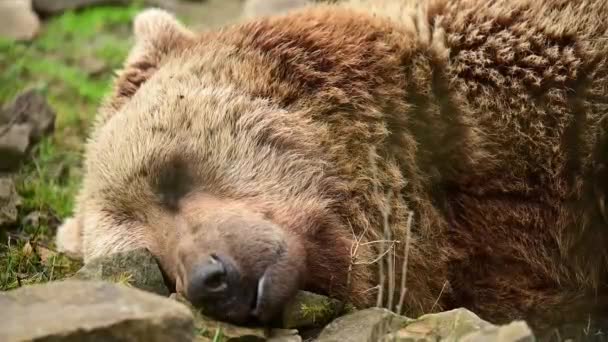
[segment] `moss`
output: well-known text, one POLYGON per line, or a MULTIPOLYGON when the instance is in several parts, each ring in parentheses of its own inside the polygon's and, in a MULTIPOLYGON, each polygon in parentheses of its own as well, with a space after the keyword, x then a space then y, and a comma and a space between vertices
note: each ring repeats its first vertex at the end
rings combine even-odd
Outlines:
POLYGON ((317 324, 317 319, 320 318, 326 319, 327 316, 332 315, 334 311, 329 301, 322 303, 316 303, 318 302, 310 303, 302 303, 300 307, 300 311, 302 315, 305 319, 309 321, 313 324, 317 324))
POLYGON ((282 316, 282 327, 289 329, 298 329, 308 327, 322 326, 341 314, 344 310, 344 304, 337 300, 321 295, 306 291, 299 291, 296 295, 284 308, 282 316))
POLYGON ((132 287, 133 275, 128 272, 123 272, 118 274, 117 274, 110 277, 110 281, 116 283, 130 287, 132 287))

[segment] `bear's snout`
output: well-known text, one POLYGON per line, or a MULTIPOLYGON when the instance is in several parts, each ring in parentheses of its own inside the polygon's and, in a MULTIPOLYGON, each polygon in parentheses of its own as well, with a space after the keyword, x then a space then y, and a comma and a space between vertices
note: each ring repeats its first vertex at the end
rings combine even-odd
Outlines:
POLYGON ((174 276, 177 291, 182 293, 195 306, 212 318, 238 324, 253 323, 270 324, 300 287, 305 276, 306 255, 300 238, 258 211, 246 206, 207 197, 201 200, 186 202, 180 214, 183 219, 175 245, 168 242, 167 246, 175 253, 174 264, 166 269, 175 271, 174 276))

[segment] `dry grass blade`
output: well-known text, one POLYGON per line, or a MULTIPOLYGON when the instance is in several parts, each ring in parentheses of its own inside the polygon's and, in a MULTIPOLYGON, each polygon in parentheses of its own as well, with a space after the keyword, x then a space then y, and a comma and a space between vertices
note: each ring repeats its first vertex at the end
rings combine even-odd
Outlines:
POLYGON ((356 234, 352 228, 352 226, 349 221, 349 225, 354 238, 352 245, 351 243, 350 256, 350 262, 347 274, 347 279, 346 286, 349 292, 351 291, 352 273, 354 266, 358 264, 357 261, 357 254, 360 246, 362 245, 361 242, 368 230, 368 226, 366 226, 364 230, 358 238, 356 234))
MULTIPOLYGON (((375 258, 371 260, 358 262, 355 262, 354 265, 370 265, 378 262, 386 256, 390 251, 390 250, 394 244, 400 242, 398 241, 394 240, 389 242, 391 242, 391 244, 388 249, 386 249, 383 253, 379 255, 375 258)), ((382 241, 386 241, 384 240, 378 240, 378 242, 382 241)))

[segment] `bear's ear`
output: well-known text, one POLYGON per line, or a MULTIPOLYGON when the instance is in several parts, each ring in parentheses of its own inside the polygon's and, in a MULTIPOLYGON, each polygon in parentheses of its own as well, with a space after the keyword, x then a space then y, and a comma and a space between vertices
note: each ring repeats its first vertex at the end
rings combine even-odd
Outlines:
POLYGON ((133 96, 142 84, 152 76, 162 63, 166 56, 175 51, 183 49, 193 41, 195 34, 186 28, 171 14, 161 9, 151 8, 143 11, 135 17, 133 25, 135 44, 126 59, 122 70, 118 70, 112 105, 117 110, 128 99, 133 96))

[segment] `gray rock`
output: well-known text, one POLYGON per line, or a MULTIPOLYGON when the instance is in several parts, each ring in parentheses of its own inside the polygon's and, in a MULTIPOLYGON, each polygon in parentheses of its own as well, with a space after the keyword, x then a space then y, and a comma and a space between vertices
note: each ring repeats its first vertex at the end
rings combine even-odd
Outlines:
POLYGON ((18 207, 22 201, 16 191, 14 183, 12 177, 5 175, 0 175, 0 227, 13 224, 17 221, 18 211, 18 207))
POLYGON ((472 332, 478 331, 484 328, 488 328, 493 325, 485 321, 472 312, 463 308, 432 314, 429 314, 421 316, 413 322, 409 324, 398 332, 401 341, 410 341, 406 338, 434 338, 438 337, 455 339, 457 340, 472 332))
POLYGON ((194 332, 192 315, 186 307, 171 300, 133 288, 106 282, 67 280, 28 286, 0 294, 0 341, 8 342, 19 341, 163 341, 192 341, 194 332))
POLYGON ((352 313, 338 318, 324 328, 316 341, 321 342, 345 341, 358 342, 369 342, 382 340, 381 338, 405 325, 410 319, 397 315, 388 310, 380 308, 371 308, 352 313))
POLYGON ((344 306, 342 302, 325 296, 305 291, 299 291, 293 299, 284 308, 282 316, 282 326, 287 329, 311 327, 325 325, 342 313, 344 306))
POLYGON ((299 334, 297 329, 272 329, 270 335, 266 341, 269 342, 302 342, 302 338, 299 334))
POLYGON ((74 279, 87 280, 104 280, 126 284, 150 292, 165 296, 169 296, 169 291, 165 285, 163 276, 154 256, 146 248, 142 248, 129 251, 116 253, 105 256, 96 258, 89 261, 73 276, 74 279))
POLYGON ((31 125, 25 124, 13 124, 11 125, 0 125, 0 160, 2 160, 2 164, 0 164, 0 171, 17 170, 28 151, 30 144, 31 125))
POLYGON ((66 11, 79 9, 91 6, 102 5, 127 5, 132 1, 126 0, 33 0, 33 6, 36 12, 44 14, 57 14, 66 11))
POLYGON ((97 76, 102 74, 107 71, 108 71, 108 67, 107 63, 103 60, 93 56, 89 56, 82 58, 79 62, 81 69, 91 76, 97 76))
POLYGON ((486 341, 509 342, 533 342, 534 338, 531 331, 524 322, 515 322, 509 325, 503 326, 496 326, 482 319, 472 312, 463 308, 432 314, 424 315, 409 323, 404 327, 383 337, 383 341, 413 342, 416 341, 460 341, 477 342, 486 341))
POLYGON ((52 220, 50 219, 48 214, 44 212, 38 211, 33 211, 28 213, 28 214, 21 218, 21 226, 39 227, 42 222, 47 223, 52 220))
POLYGON ((19 124, 28 124, 32 127, 30 137, 33 142, 38 142, 44 136, 50 133, 54 130, 55 119, 56 115, 54 110, 49 104, 44 94, 39 90, 35 88, 31 88, 22 92, 16 96, 12 103, 5 108, 0 119, 0 123, 8 123, 13 122, 19 124))
POLYGON ((482 342, 486 341, 507 342, 535 342, 535 336, 525 321, 515 321, 506 325, 500 326, 494 326, 483 328, 480 330, 466 335, 460 340, 463 342, 482 342))
POLYGON ((0 112, 0 159, 2 162, 0 165, 0 170, 15 170, 20 164, 31 145, 37 143, 43 136, 53 132, 56 114, 50 106, 42 93, 35 89, 30 89, 23 92, 16 97, 11 104, 4 107, 0 112))
POLYGON ((40 28, 40 21, 37 15, 32 10, 31 0, 2 0, 0 3, 0 27, 0 37, 13 40, 22 41, 32 40, 38 33, 40 28))

